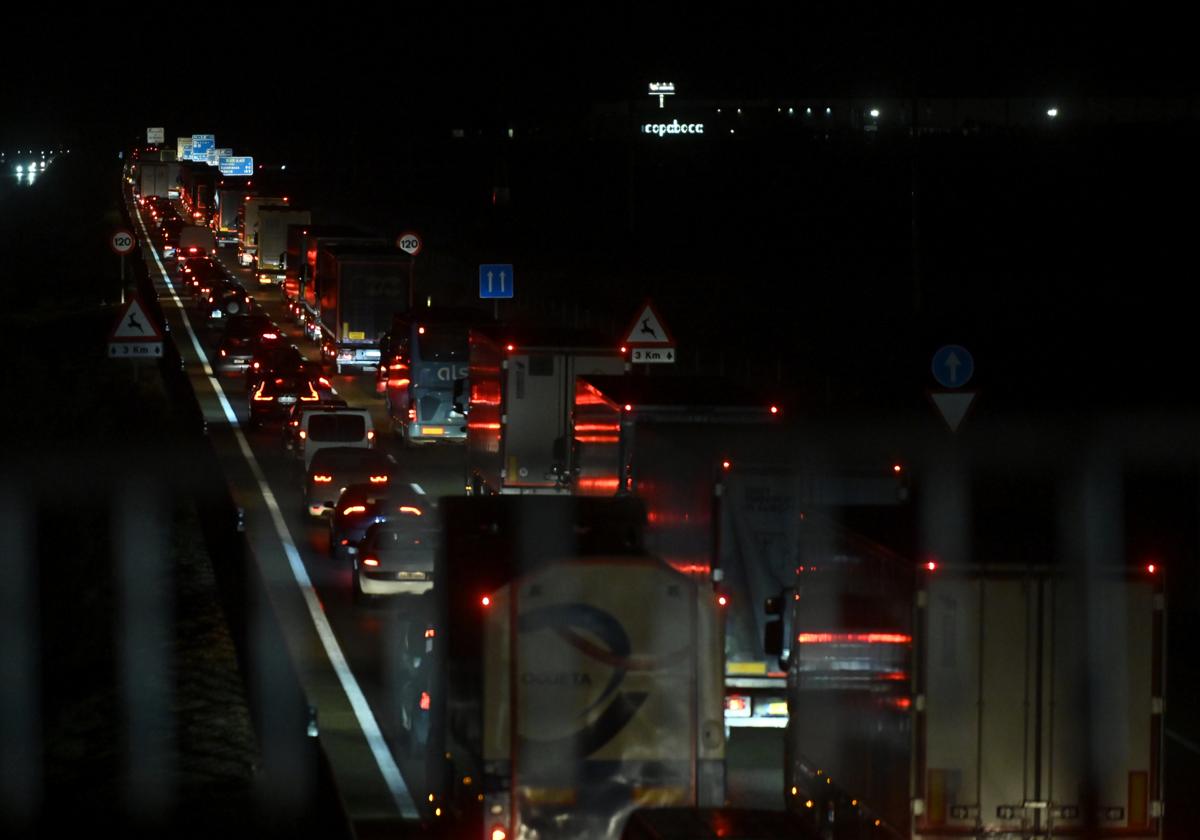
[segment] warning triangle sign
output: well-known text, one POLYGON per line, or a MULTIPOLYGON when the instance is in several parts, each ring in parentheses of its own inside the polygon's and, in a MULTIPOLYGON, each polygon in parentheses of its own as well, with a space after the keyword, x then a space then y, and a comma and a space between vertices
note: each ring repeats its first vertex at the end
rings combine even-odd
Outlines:
POLYGON ((623 343, 630 347, 675 347, 675 340, 658 314, 651 301, 647 300, 627 330, 623 343))
POLYGON ((976 391, 942 391, 940 392, 930 392, 930 397, 939 411, 952 432, 956 432, 969 410, 977 393, 976 391))
POLYGON ((120 317, 109 337, 109 341, 162 341, 162 333, 157 324, 148 317, 144 308, 139 299, 135 296, 130 298, 122 312, 120 317))

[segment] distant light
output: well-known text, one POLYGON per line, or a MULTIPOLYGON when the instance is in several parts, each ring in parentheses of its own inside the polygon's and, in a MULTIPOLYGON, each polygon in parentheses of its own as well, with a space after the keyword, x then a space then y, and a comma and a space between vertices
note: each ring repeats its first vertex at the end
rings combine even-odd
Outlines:
POLYGON ((936 570, 938 564, 934 561, 928 561, 925 565, 926 569, 931 572, 936 570))
POLYGON ((742 113, 742 109, 740 107, 736 109, 738 114, 740 114, 742 113))
POLYGON ((631 412, 633 408, 631 404, 625 404, 624 409, 627 412, 631 412))
POLYGON ((627 352, 627 347, 625 346, 621 346, 619 351, 623 354, 627 352))
POLYGON ((24 170, 22 164, 17 164, 15 170, 17 174, 22 174, 24 170))
POLYGON ((804 112, 808 115, 812 115, 812 108, 810 107, 806 107, 804 112))
POLYGON ((1154 574, 1157 568, 1156 564, 1151 563, 1146 566, 1147 570, 1150 574, 1154 574))
POLYGON ((730 134, 735 134, 735 130, 734 129, 730 129, 730 134))
POLYGON ((717 113, 721 113, 722 111, 722 109, 720 108, 718 108, 716 109, 717 113))
POLYGON ((794 108, 790 106, 789 105, 788 111, 789 115, 795 114, 794 113, 794 108))
POLYGON ((869 113, 872 118, 878 118, 880 114, 879 109, 871 109, 869 113))
POLYGON ((481 604, 486 607, 491 605, 491 600, 489 596, 483 596, 481 599, 481 604))
POLYGON ((897 464, 893 465, 893 471, 896 473, 900 473, 902 469, 901 465, 900 464, 897 464))
POLYGON ((726 595, 723 594, 719 596, 717 600, 719 605, 723 607, 728 604, 728 599, 726 595))
POLYGON ((731 469, 731 462, 728 460, 722 460, 722 466, 723 470, 727 471, 731 469))
POLYGON ((512 128, 508 128, 507 131, 507 135, 510 139, 514 137, 514 129, 512 128))
POLYGON ((826 106, 825 111, 826 115, 832 114, 831 113, 831 107, 826 106))
POLYGON ((1058 108, 1049 108, 1046 112, 1048 117, 1053 118, 1057 117, 1058 113, 1058 108))
POLYGON ((779 409, 776 405, 771 405, 769 410, 772 415, 775 415, 779 413, 779 409))
POLYGON ((286 165, 281 165, 281 170, 286 170, 286 165))

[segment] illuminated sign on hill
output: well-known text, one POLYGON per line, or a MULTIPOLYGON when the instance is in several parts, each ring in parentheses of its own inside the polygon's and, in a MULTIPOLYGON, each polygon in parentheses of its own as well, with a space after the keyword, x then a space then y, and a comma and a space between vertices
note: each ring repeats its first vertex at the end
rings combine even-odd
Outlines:
POLYGON ((704 123, 680 123, 677 119, 669 123, 646 123, 641 126, 642 133, 651 134, 659 137, 682 134, 704 134, 705 128, 704 123))
POLYGON ((651 82, 649 85, 649 94, 653 96, 658 96, 660 108, 664 108, 664 96, 676 94, 674 82, 651 82))

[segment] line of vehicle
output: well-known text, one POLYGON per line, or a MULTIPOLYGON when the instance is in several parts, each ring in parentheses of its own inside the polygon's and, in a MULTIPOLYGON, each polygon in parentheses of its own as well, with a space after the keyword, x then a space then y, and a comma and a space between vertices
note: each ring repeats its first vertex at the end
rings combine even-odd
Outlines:
MULTIPOLYGON (((270 513, 275 530, 323 647, 353 710, 382 776, 402 817, 409 819, 419 818, 416 806, 366 698, 351 670, 331 627, 274 495, 243 432, 238 419, 211 367, 174 286, 154 247, 150 245, 150 253, 181 315, 199 360, 229 422, 240 450, 258 486, 259 491, 270 513)), ((145 243, 151 242, 139 210, 135 210, 145 243)))

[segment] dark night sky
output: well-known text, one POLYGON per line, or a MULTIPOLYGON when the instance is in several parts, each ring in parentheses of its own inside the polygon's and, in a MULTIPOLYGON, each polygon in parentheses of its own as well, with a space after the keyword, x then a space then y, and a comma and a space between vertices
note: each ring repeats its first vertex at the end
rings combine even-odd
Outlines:
POLYGON ((689 96, 758 98, 810 94, 906 94, 914 83, 925 95, 1155 95, 1195 93, 1199 77, 1189 58, 1189 29, 1176 11, 1156 14, 1143 5, 1115 11, 1095 5, 1024 12, 1010 4, 948 19, 906 4, 818 3, 738 3, 724 14, 695 12, 693 2, 593 4, 583 12, 565 3, 520 3, 519 10, 460 3, 405 4, 384 11, 339 5, 336 13, 295 10, 184 17, 157 10, 112 23, 117 14, 90 12, 66 24, 91 35, 81 47, 67 47, 62 28, 32 22, 24 34, 14 27, 6 41, 0 85, 5 112, 0 143, 31 142, 57 132, 83 135, 160 123, 188 131, 201 124, 223 131, 263 129, 280 119, 320 132, 322 113, 318 103, 334 100, 346 111, 378 126, 408 118, 571 111, 595 101, 639 97, 649 79, 673 79, 689 96), (302 79, 309 96, 276 97, 294 79, 302 79))

